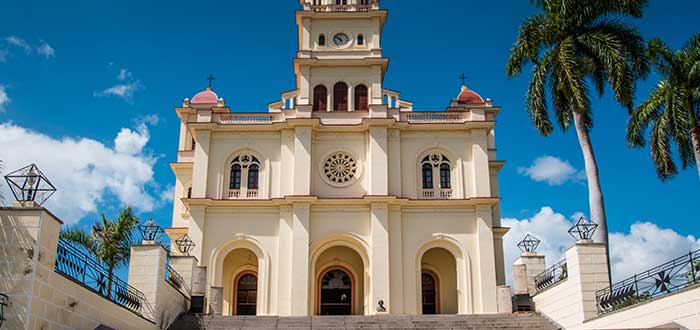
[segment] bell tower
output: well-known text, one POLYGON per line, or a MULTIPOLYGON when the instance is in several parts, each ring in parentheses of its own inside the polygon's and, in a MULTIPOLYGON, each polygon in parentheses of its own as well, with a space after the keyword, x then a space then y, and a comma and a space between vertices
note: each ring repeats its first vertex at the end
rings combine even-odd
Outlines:
POLYGON ((314 111, 365 111, 382 104, 382 86, 384 75, 388 68, 388 59, 382 56, 381 40, 383 28, 387 17, 387 11, 379 9, 379 0, 299 0, 304 9, 296 12, 296 20, 298 27, 298 53, 294 60, 294 68, 297 79, 298 99, 298 106, 312 106, 314 111))

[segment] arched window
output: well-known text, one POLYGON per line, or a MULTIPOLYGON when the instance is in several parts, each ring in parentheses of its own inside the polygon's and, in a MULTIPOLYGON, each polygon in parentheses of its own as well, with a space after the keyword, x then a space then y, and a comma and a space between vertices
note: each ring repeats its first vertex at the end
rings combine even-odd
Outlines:
POLYGON ((326 38, 324 34, 321 34, 319 37, 318 41, 318 45, 321 46, 325 46, 326 44, 326 38))
POLYGON ((433 168, 431 164, 423 164, 422 169, 422 185, 423 189, 433 189, 433 177, 432 179, 433 172, 433 168))
POLYGON ((237 189, 235 190, 241 189, 241 185, 242 167, 238 164, 234 164, 231 169, 230 188, 231 189, 237 189))
POLYGON ((251 189, 256 190, 258 189, 259 175, 259 166, 256 164, 252 164, 254 165, 251 165, 248 171, 248 184, 247 188, 250 190, 251 189))
POLYGON ((337 82, 334 87, 334 111, 348 111, 348 85, 343 82, 337 82))
POLYGON ((323 85, 318 85, 314 88, 313 103, 313 111, 327 111, 327 88, 323 85))
POLYGON ((364 44, 364 38, 363 34, 359 34, 357 38, 357 43, 359 46, 363 46, 364 44))
POLYGON ((368 88, 364 85, 358 85, 355 89, 355 100, 354 98, 355 106, 356 110, 369 110, 368 107, 368 88))
POLYGON ((257 198, 258 194, 257 190, 259 186, 260 163, 256 157, 248 154, 244 154, 235 158, 231 164, 231 171, 229 189, 229 193, 228 195, 230 199, 243 198, 257 198), (248 180, 243 181, 244 178, 248 180))
POLYGON ((369 0, 360 0, 360 4, 363 5, 367 5, 369 4, 369 0))
POLYGON ((451 187, 451 174, 450 165, 447 163, 442 163, 440 166, 440 185, 442 189, 450 189, 451 187))
POLYGON ((449 160, 446 156, 439 154, 428 154, 421 162, 422 198, 449 198, 452 196, 451 171, 451 164, 449 160), (435 182, 439 183, 439 186, 435 186, 435 182))
POLYGON ((345 5, 347 4, 347 0, 336 0, 336 5, 345 5))

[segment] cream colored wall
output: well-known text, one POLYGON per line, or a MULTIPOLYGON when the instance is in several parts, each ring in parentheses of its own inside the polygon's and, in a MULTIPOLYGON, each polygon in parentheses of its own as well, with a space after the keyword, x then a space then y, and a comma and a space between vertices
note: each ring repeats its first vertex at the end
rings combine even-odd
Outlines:
POLYGON ((311 194, 324 198, 362 197, 367 194, 368 188, 368 179, 366 162, 367 158, 366 133, 316 133, 313 139, 313 148, 311 160, 311 178, 312 182, 311 194), (334 152, 344 151, 353 155, 361 166, 360 171, 360 177, 350 186, 339 188, 330 185, 322 178, 323 172, 321 167, 327 156, 334 152))
POLYGON ((338 33, 345 33, 352 38, 352 46, 345 49, 360 50, 367 50, 375 48, 380 48, 379 39, 379 35, 374 33, 378 30, 378 21, 371 19, 354 19, 350 20, 336 19, 331 20, 323 19, 311 20, 308 26, 311 39, 309 43, 310 48, 302 48, 302 50, 329 51, 335 51, 336 49, 332 43, 332 37, 338 33), (325 34, 326 38, 326 47, 318 46, 318 39, 320 34, 325 34), (358 34, 363 34, 365 38, 365 46, 360 46, 356 43, 358 34))
POLYGON ((675 323, 688 329, 700 329, 700 286, 663 297, 644 303, 632 306, 618 311, 586 322, 582 325, 573 329, 612 329, 653 328, 675 323))
POLYGON ((440 248, 433 248, 424 254, 422 260, 422 271, 427 270, 437 275, 439 294, 440 314, 458 314, 458 309, 457 277, 456 272, 457 267, 455 259, 447 250, 440 248))

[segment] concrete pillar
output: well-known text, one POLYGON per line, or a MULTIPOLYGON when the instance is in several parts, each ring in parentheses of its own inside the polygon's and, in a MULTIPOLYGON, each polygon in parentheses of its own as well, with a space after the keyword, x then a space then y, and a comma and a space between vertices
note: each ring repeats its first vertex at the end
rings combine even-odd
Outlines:
POLYGON ((534 295, 536 291, 535 277, 544 272, 546 268, 545 261, 545 257, 532 252, 524 252, 513 264, 513 268, 514 286, 515 294, 525 294, 534 295))
POLYGON ((278 231, 279 240, 278 245, 278 257, 272 262, 276 262, 276 270, 278 274, 278 294, 277 298, 278 314, 281 316, 291 316, 291 311, 293 302, 291 298, 292 294, 292 269, 293 219, 292 207, 287 205, 282 205, 280 208, 280 215, 278 231))
POLYGON ((370 135, 369 148, 369 158, 367 162, 367 170, 369 174, 369 179, 370 183, 369 190, 369 195, 380 196, 384 196, 388 195, 388 144, 388 132, 386 127, 370 127, 369 131, 370 135))
POLYGON ((480 205, 476 207, 476 231, 478 258, 478 263, 471 265, 477 270, 473 270, 480 282, 476 285, 478 294, 477 298, 480 302, 481 310, 475 310, 476 313, 494 313, 498 312, 496 294, 496 278, 495 259, 493 243, 493 237, 491 213, 491 207, 486 205, 480 205))
POLYGON ((152 244, 133 245, 131 248, 128 277, 128 284, 143 293, 146 299, 153 309, 154 314, 153 316, 157 325, 161 325, 163 321, 159 312, 158 295, 162 285, 165 285, 165 274, 167 251, 159 244, 152 243, 152 244))
MULTIPOLYGON (((195 274, 198 262, 197 258, 190 256, 181 256, 171 255, 170 260, 170 265, 172 269, 176 272, 181 275, 186 285, 191 289, 193 289, 193 277, 195 274)), ((195 293, 192 291, 193 295, 195 293)))
MULTIPOLYGON (((405 274, 403 261, 402 214, 400 207, 392 207, 390 210, 389 231, 390 229, 389 242, 390 243, 389 250, 390 272, 390 289, 391 313, 396 314, 402 314, 406 313, 404 306, 404 278, 405 274)), ((414 276, 411 272, 409 276, 414 276)))
POLYGON ((223 287, 210 287, 209 306, 209 315, 223 315, 223 287))
POLYGON ((206 284, 206 277, 207 267, 203 266, 198 266, 194 268, 192 278, 192 296, 201 296, 206 294, 207 285, 206 284))
POLYGON ((196 130, 195 135, 196 146, 195 146, 193 170, 192 181, 192 198, 207 198, 208 165, 210 147, 211 132, 207 130, 196 130))
POLYGON ((377 312, 378 302, 383 299, 386 312, 391 312, 390 291, 390 282, 389 235, 389 212, 387 204, 371 204, 371 221, 370 225, 371 239, 371 256, 370 279, 370 314, 374 314, 377 312))
POLYGON ((498 312, 500 314, 512 314, 513 310, 511 295, 511 287, 502 285, 497 287, 498 312))
POLYGON ((292 212, 293 213, 292 226, 291 271, 289 275, 291 278, 291 302, 292 300, 291 313, 292 316, 305 316, 309 315, 309 288, 309 239, 310 235, 309 230, 310 205, 306 203, 294 204, 292 212))
POLYGON ((588 241, 580 241, 566 250, 566 255, 568 274, 568 280, 578 284, 579 297, 575 297, 580 303, 582 322, 598 316, 596 302, 595 292, 610 286, 609 277, 609 272, 605 244, 588 241))
POLYGON ((294 195, 301 196, 306 196, 310 195, 311 171, 311 145, 312 127, 295 127, 294 160, 294 185, 293 189, 294 195))

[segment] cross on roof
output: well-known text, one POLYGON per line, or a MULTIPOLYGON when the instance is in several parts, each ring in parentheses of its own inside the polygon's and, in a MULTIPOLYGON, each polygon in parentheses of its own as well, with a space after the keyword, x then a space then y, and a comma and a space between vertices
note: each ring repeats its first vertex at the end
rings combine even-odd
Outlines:
POLYGON ((459 77, 459 78, 462 82, 463 87, 465 84, 466 86, 466 79, 468 78, 463 72, 459 77))
POLYGON ((214 80, 216 80, 216 78, 212 75, 214 74, 210 74, 208 78, 207 79, 209 82, 209 86, 211 89, 214 80))

